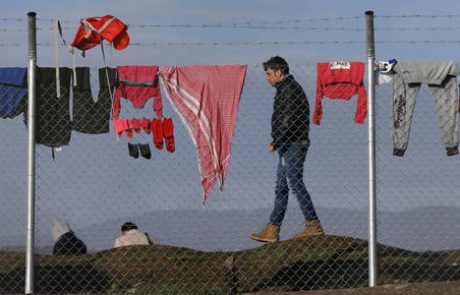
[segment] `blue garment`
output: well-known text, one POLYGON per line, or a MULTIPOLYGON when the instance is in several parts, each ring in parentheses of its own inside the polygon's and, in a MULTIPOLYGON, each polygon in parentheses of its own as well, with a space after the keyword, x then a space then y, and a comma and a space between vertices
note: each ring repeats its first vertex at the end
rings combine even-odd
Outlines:
POLYGON ((27 68, 11 67, 7 67, 3 68, 0 68, 0 118, 13 118, 23 112, 25 108, 25 99, 27 92, 26 80, 27 74, 27 68))
POLYGON ((289 189, 291 189, 293 194, 297 197, 300 207, 306 221, 315 220, 319 220, 315 210, 310 196, 303 181, 303 175, 304 163, 309 145, 309 141, 300 141, 289 145, 281 146, 278 150, 279 158, 279 162, 277 170, 277 176, 274 208, 270 217, 270 223, 279 226, 281 225, 287 208, 288 202, 289 189))

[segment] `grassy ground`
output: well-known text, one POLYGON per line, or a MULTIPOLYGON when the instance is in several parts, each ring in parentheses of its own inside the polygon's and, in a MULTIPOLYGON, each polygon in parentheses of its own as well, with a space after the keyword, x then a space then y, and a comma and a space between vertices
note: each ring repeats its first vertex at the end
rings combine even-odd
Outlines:
MULTIPOLYGON (((287 292, 307 290, 362 288, 367 286, 368 268, 367 264, 368 254, 366 241, 346 237, 326 236, 326 237, 291 240, 266 245, 253 249, 234 252, 206 252, 162 245, 128 247, 109 250, 77 257, 36 256, 36 293, 106 293, 185 294, 220 294, 252 292, 287 292)), ((379 284, 393 284, 460 280, 460 251, 432 252, 419 253, 381 245, 378 248, 380 258, 379 263, 379 284)), ((24 289, 24 253, 4 252, 0 254, 0 293, 22 293, 24 289)))

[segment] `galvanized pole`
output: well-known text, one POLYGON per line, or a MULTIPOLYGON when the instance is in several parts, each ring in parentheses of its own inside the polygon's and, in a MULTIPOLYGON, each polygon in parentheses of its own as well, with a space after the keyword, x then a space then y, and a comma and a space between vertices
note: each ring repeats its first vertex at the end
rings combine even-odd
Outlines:
POLYGON ((369 177, 369 238, 368 242, 369 260, 369 287, 374 287, 377 285, 378 271, 377 235, 376 214, 376 171, 375 142, 375 127, 374 104, 375 91, 374 76, 375 52, 373 11, 365 11, 366 23, 367 55, 367 63, 368 103, 368 147, 369 177))
POLYGON ((28 12, 28 46, 29 50, 28 69, 28 150, 28 174, 27 227, 26 263, 25 292, 26 294, 30 294, 34 293, 34 240, 35 218, 35 114, 36 96, 35 89, 36 59, 36 12, 28 12))

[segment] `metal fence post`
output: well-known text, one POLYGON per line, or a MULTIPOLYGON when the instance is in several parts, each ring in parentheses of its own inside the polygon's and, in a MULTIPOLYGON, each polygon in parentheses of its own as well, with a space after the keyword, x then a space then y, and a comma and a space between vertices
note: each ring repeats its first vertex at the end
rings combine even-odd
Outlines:
POLYGON ((35 87, 36 57, 36 12, 28 12, 28 56, 29 54, 28 63, 28 179, 27 222, 27 234, 26 257, 25 293, 28 294, 34 293, 34 247, 35 211, 35 102, 36 98, 35 87))
POLYGON ((369 178, 369 239, 368 243, 369 251, 369 287, 373 287, 377 285, 377 280, 378 276, 377 269, 377 255, 376 216, 376 170, 375 166, 376 162, 375 157, 375 127, 374 104, 375 87, 374 80, 375 45, 374 42, 374 32, 373 11, 365 11, 366 21, 367 58, 367 71, 368 77, 367 81, 368 85, 368 134, 369 178))

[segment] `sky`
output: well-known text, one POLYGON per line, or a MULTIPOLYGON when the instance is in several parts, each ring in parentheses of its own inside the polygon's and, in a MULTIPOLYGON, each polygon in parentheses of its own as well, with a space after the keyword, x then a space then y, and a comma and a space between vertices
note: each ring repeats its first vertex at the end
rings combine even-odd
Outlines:
MULTIPOLYGON (((81 18, 110 14, 127 23, 132 45, 122 51, 107 49, 107 65, 112 66, 127 64, 150 65, 176 65, 248 63, 248 70, 241 100, 227 185, 222 194, 216 189, 203 207, 196 154, 185 128, 169 103, 165 103, 165 111, 175 121, 177 149, 175 154, 155 151, 153 161, 134 161, 127 156, 126 139, 117 144, 112 133, 95 137, 73 133, 70 145, 58 153, 55 162, 51 158, 49 148, 37 147, 37 229, 44 244, 50 243, 49 230, 54 219, 64 218, 75 228, 85 228, 112 220, 133 219, 159 211, 194 210, 267 209, 267 219, 273 200, 273 188, 277 159, 266 154, 266 145, 270 139, 269 127, 274 91, 265 83, 261 63, 271 56, 282 55, 290 64, 292 73, 305 89, 312 107, 316 88, 315 64, 320 61, 339 60, 366 61, 364 12, 371 9, 375 15, 376 58, 408 60, 459 60, 460 3, 456 1, 417 1, 417 6, 409 1, 280 1, 271 0, 197 1, 0 1, 0 66, 27 66, 27 12, 37 12, 37 62, 39 66, 54 67, 52 19, 62 20, 64 39, 71 41, 81 18)), ((422 90, 416 107, 408 153, 404 158, 391 157, 391 87, 387 85, 376 90, 378 206, 381 211, 402 211, 422 207, 460 207, 457 196, 460 189, 458 178, 459 157, 446 157, 435 115, 433 103, 427 90, 422 90)), ((367 125, 359 126, 352 122, 356 102, 324 101, 325 118, 320 126, 311 126, 312 144, 306 164, 305 180, 321 217, 321 208, 343 208, 365 210, 367 206, 367 125)), ((0 159, 4 177, 0 181, 0 221, 14 225, 0 236, 22 235, 26 214, 26 167, 27 133, 21 118, 0 121, 2 155, 0 159)), ((87 52, 86 58, 76 53, 77 66, 90 66, 93 73, 104 65, 99 47, 87 52)), ((61 66, 71 66, 71 57, 61 45, 59 62, 61 66)), ((129 113, 129 104, 121 106, 126 115, 151 116, 148 110, 129 113)), ((93 94, 97 93, 98 81, 93 74, 92 81, 93 94)), ((292 197, 290 210, 299 210, 292 197)), ((267 220, 260 220, 253 228, 261 227, 267 220)), ((151 140, 145 136, 137 139, 143 141, 151 140)), ((330 224, 341 222, 340 216, 330 224)))
MULTIPOLYGON (((460 10, 458 1, 418 1, 416 6, 409 1, 284 1, 268 0, 246 1, 242 0, 232 1, 85 1, 16 1, 13 5, 7 1, 2 1, 0 8, 4 18, 25 18, 28 11, 35 11, 39 20, 37 26, 44 29, 39 34, 39 43, 52 45, 51 19, 59 19, 64 22, 64 37, 70 42, 78 25, 78 20, 84 17, 111 14, 119 17, 126 23, 131 25, 129 29, 133 43, 139 43, 148 45, 133 46, 124 51, 114 53, 114 62, 131 63, 135 62, 144 63, 148 59, 157 64, 190 64, 216 62, 222 63, 239 62, 255 62, 280 51, 294 62, 342 57, 359 57, 365 54, 365 32, 349 30, 365 29, 364 12, 368 10, 375 11, 375 27, 379 29, 398 28, 454 27, 459 17, 412 18, 387 18, 383 16, 420 15, 453 15, 460 10), (301 45, 191 46, 166 46, 157 44, 173 42, 216 42, 220 43, 231 42, 274 42, 292 41, 297 42, 314 41, 341 42, 348 41, 361 42, 357 44, 319 46, 309 44, 301 45), (190 28, 171 28, 166 25, 182 25, 261 25, 278 27, 276 29, 190 28), (334 30, 334 28, 345 28, 347 31, 334 30), (318 28, 321 30, 309 30, 305 28, 318 28), (154 27, 150 25, 161 25, 167 27, 154 27), (303 27, 294 31, 291 27, 303 27), (329 19, 324 22, 317 19, 329 19), (338 16, 346 19, 337 20, 338 16), (157 45, 149 46, 154 41, 157 45)), ((439 44, 405 44, 383 43, 376 48, 376 57, 396 56, 402 58, 439 59, 449 57, 454 59, 459 43, 445 45, 439 44)), ((376 31, 376 41, 456 40, 456 30, 432 31, 427 30, 389 31, 376 31)), ((3 32, 2 44, 18 43, 26 46, 27 39, 18 32, 3 32)), ((39 63, 51 66, 54 62, 51 47, 38 46, 39 63)), ((7 50, 5 62, 12 65, 22 64, 26 66, 26 60, 14 50, 7 50)), ((92 63, 100 60, 100 51, 88 52, 89 58, 78 60, 79 64, 92 63)), ((4 22, 9 28, 25 28, 25 23, 15 22, 4 22)), ((62 65, 71 61, 65 55, 61 59, 62 65)))

